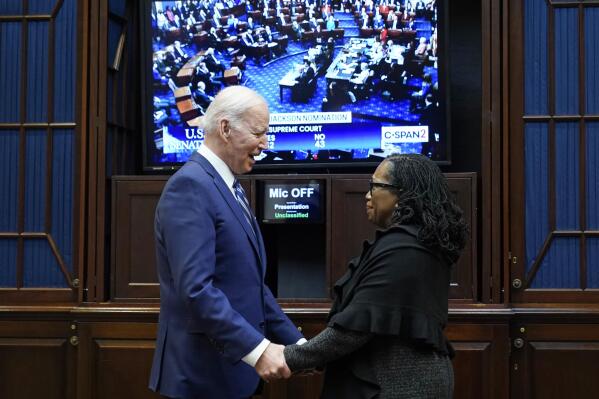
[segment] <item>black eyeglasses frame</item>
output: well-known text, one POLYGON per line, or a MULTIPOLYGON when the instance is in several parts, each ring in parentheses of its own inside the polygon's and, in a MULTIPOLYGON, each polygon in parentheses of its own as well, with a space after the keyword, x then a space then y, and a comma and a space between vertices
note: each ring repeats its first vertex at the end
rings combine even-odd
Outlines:
POLYGON ((388 183, 376 182, 371 179, 370 181, 369 179, 369 190, 368 192, 372 195, 373 188, 378 188, 393 189, 398 190, 400 193, 402 190, 401 188, 395 185, 389 184, 388 183))

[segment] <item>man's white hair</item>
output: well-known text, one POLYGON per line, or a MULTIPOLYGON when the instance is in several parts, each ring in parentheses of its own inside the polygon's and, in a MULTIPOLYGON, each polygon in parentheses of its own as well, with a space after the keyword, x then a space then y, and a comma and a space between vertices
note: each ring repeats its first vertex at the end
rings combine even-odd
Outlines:
POLYGON ((217 133, 219 129, 219 125, 222 120, 228 120, 230 124, 236 127, 240 127, 244 117, 250 109, 262 104, 268 107, 266 102, 262 96, 256 92, 244 86, 228 86, 219 92, 209 106, 204 116, 202 124, 205 134, 210 134, 217 133))

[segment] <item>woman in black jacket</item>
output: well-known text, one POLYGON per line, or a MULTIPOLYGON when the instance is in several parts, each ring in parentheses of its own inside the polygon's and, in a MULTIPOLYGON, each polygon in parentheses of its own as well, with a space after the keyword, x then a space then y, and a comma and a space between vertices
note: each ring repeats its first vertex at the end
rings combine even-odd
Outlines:
POLYGON ((366 195, 366 207, 368 219, 380 228, 373 242, 365 242, 361 256, 351 261, 347 272, 334 286, 336 297, 329 315, 327 329, 303 345, 292 345, 285 348, 286 362, 292 371, 326 367, 322 398, 411 398, 452 398, 453 389, 452 348, 442 332, 447 322, 450 268, 457 260, 465 244, 467 228, 461 211, 455 203, 444 178, 436 164, 424 156, 413 154, 388 156, 377 168, 370 182, 370 189, 366 195))

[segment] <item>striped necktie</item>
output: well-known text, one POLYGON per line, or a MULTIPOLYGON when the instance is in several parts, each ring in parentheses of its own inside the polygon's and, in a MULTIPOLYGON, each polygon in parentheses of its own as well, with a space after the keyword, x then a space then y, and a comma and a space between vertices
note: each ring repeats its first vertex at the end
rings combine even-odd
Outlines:
POLYGON ((245 217, 255 236, 256 236, 256 232, 254 230, 254 225, 252 222, 253 216, 251 212, 249 203, 246 196, 243 188, 237 179, 235 179, 233 186, 234 195, 238 203, 242 209, 245 217))

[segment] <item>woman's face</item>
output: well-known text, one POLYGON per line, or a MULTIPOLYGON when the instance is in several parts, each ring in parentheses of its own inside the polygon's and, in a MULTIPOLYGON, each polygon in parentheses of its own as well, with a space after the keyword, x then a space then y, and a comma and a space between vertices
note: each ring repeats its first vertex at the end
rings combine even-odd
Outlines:
POLYGON ((391 180, 389 176, 389 170, 390 166, 389 162, 383 161, 377 168, 372 176, 371 189, 366 194, 366 208, 368 220, 373 223, 378 227, 382 228, 386 228, 390 225, 391 217, 397 203, 398 199, 397 195, 387 186, 391 184, 391 180))

